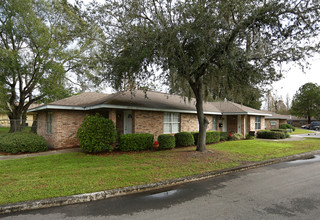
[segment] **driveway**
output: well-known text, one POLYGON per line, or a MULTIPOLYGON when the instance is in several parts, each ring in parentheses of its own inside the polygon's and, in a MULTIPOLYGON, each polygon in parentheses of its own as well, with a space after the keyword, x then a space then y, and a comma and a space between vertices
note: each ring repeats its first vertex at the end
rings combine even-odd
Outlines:
POLYGON ((242 220, 259 219, 288 219, 292 220, 309 219, 319 219, 320 211, 320 193, 319 189, 320 175, 319 164, 320 166, 320 155, 315 158, 310 160, 304 160, 281 163, 256 169, 213 178, 202 181, 186 184, 160 191, 147 192, 87 203, 30 211, 1 216, 4 220, 13 219, 69 219, 92 219, 96 220, 109 219, 186 219, 238 219, 242 220))
POLYGON ((304 137, 316 138, 320 138, 320 132, 317 131, 313 133, 302 134, 290 135, 293 137, 301 137, 306 138, 304 137))

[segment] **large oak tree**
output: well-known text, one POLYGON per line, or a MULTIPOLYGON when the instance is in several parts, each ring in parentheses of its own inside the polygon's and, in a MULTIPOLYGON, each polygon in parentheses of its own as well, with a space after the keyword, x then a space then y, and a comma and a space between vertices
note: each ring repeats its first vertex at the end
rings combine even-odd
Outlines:
POLYGON ((67 85, 67 73, 84 68, 90 54, 91 42, 88 37, 87 33, 91 33, 90 30, 91 26, 87 23, 78 7, 71 5, 65 0, 4 0, 0 2, 0 85, 7 95, 1 97, 2 107, 8 115, 11 121, 11 132, 19 130, 22 126, 16 127, 18 123, 13 122, 18 121, 20 125, 25 123, 27 110, 32 103, 39 102, 44 102, 70 95, 70 90, 67 85))
POLYGON ((259 88, 281 77, 281 73, 276 70, 279 63, 292 61, 299 62, 318 50, 319 38, 319 1, 299 0, 286 1, 282 0, 231 0, 227 1, 195 0, 174 1, 170 0, 110 0, 102 6, 94 9, 95 15, 105 33, 106 37, 101 44, 101 52, 98 58, 101 62, 101 68, 104 77, 113 87, 119 90, 123 89, 123 82, 137 84, 146 82, 148 78, 157 76, 159 81, 169 86, 171 92, 196 98, 196 106, 200 132, 197 151, 205 151, 205 138, 208 121, 204 116, 203 103, 209 95, 230 94, 239 95, 248 88, 259 88))

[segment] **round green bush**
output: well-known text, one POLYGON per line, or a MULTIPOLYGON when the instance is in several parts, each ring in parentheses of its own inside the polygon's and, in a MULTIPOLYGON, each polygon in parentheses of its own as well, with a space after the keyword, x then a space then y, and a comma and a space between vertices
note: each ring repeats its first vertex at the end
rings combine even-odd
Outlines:
POLYGON ((117 135, 116 129, 112 120, 105 118, 98 114, 97 114, 93 116, 86 116, 83 122, 77 132, 77 137, 80 142, 80 146, 85 152, 92 153, 96 153, 106 151, 113 151, 113 145, 116 141, 117 135))
POLYGON ((18 153, 30 153, 43 151, 47 151, 48 147, 44 138, 38 135, 33 133, 21 132, 17 132, 13 133, 9 133, 1 135, 0 140, 0 151, 3 152, 15 154, 18 153))
POLYGON ((295 131, 295 127, 289 124, 282 124, 278 127, 281 129, 293 129, 291 130, 295 131))
POLYGON ((126 134, 120 135, 119 139, 118 148, 121 151, 134 151, 147 150, 152 149, 154 139, 154 135, 153 134, 141 133, 139 134, 126 134))
POLYGON ((175 137, 169 134, 162 134, 160 135, 159 135, 158 139, 159 145, 159 149, 171 149, 175 147, 175 137))
POLYGON ((181 133, 177 133, 174 135, 175 139, 176 146, 190 146, 194 145, 194 136, 189 132, 179 132, 181 133))
POLYGON ((239 140, 244 139, 243 135, 240 133, 236 133, 232 134, 232 136, 230 138, 230 140, 239 140))

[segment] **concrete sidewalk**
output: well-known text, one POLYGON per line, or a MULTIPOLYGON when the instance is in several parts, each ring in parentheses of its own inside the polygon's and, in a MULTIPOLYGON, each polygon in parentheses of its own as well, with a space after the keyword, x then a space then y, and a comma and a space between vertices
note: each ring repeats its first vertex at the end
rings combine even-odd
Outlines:
POLYGON ((317 132, 302 134, 298 134, 292 135, 290 136, 297 137, 301 137, 299 138, 303 137, 302 138, 308 137, 313 138, 320 138, 320 132, 316 131, 317 132))
POLYGON ((23 154, 17 155, 0 155, 0 160, 7 160, 16 159, 32 157, 40 156, 51 155, 61 154, 73 152, 81 152, 83 151, 79 148, 70 148, 70 149, 52 150, 44 152, 34 153, 23 154))

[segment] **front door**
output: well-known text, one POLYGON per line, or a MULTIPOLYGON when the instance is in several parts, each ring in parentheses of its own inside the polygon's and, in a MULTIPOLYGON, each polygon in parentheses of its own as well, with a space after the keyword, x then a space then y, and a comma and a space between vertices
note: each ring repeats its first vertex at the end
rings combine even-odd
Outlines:
POLYGON ((238 123, 237 121, 238 128, 237 133, 241 133, 241 115, 238 115, 238 123))
POLYGON ((126 111, 124 111, 124 134, 131 134, 132 132, 132 111, 130 110, 126 111))

